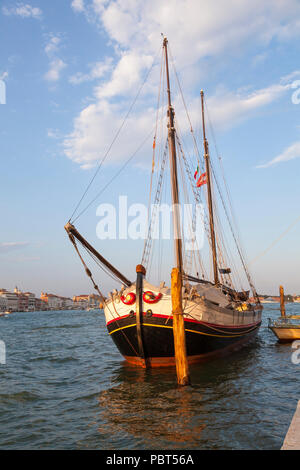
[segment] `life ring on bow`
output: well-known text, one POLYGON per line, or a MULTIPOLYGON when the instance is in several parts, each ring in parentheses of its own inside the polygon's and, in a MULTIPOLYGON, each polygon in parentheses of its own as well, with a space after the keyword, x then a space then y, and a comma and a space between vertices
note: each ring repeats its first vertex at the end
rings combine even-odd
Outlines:
POLYGON ((129 293, 125 296, 121 295, 123 296, 120 297, 122 302, 126 305, 132 305, 136 300, 136 295, 133 293, 129 293))
POLYGON ((145 291, 143 295, 143 301, 149 304, 153 304, 158 302, 161 299, 162 295, 161 293, 158 293, 156 296, 153 292, 149 291, 145 291))

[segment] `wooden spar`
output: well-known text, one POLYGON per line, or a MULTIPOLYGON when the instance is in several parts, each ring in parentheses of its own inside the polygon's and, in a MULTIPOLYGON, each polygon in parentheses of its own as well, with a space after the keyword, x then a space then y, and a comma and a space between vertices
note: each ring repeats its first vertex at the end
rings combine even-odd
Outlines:
POLYGON ((284 290, 283 286, 279 286, 280 298, 280 306, 281 316, 284 317, 286 316, 285 306, 284 297, 284 290))
POLYGON ((143 339, 142 323, 143 317, 143 279, 146 273, 145 267, 141 265, 137 265, 136 268, 137 277, 136 282, 136 327, 138 344, 139 354, 142 364, 142 366, 146 368, 148 365, 147 361, 145 357, 145 353, 143 339))
POLYGON ((214 220, 212 198, 211 173, 210 172, 210 159, 208 146, 208 142, 206 138, 205 124, 204 109, 204 93, 201 89, 201 97, 202 119, 203 135, 204 151, 204 155, 206 171, 207 187, 209 216, 211 241, 213 264, 214 278, 214 282, 217 286, 219 284, 218 269, 217 258, 216 241, 214 225, 214 220))
POLYGON ((129 280, 113 266, 91 245, 82 236, 69 221, 65 226, 65 230, 66 230, 72 243, 74 243, 73 237, 75 238, 93 254, 101 263, 105 266, 123 283, 128 286, 132 285, 132 282, 129 280))
POLYGON ((182 257, 182 251, 181 230, 180 223, 179 200, 178 180, 177 173, 177 167, 176 148, 175 139, 174 116, 174 110, 171 103, 171 97, 169 73, 167 44, 168 44, 167 38, 164 38, 163 45, 165 52, 166 75, 168 102, 168 116, 169 120, 168 127, 168 137, 170 160, 171 185, 172 191, 173 215, 174 235, 176 264, 181 274, 183 262, 182 257))
POLYGON ((171 103, 171 97, 169 73, 167 44, 168 44, 167 38, 164 38, 163 45, 165 53, 166 76, 168 101, 168 115, 169 119, 168 128, 168 137, 170 161, 171 184, 172 192, 173 213, 174 235, 176 262, 176 268, 173 268, 171 276, 171 297, 172 303, 173 325, 174 348, 178 385, 187 385, 190 383, 186 349, 185 328, 184 323, 182 303, 182 279, 183 269, 182 248, 179 205, 179 196, 177 170, 174 118, 174 110, 171 103))
POLYGON ((172 303, 173 325, 174 347, 177 377, 178 385, 190 385, 189 370, 187 358, 186 343, 184 321, 182 305, 182 277, 178 268, 173 268, 171 276, 171 295, 172 303))

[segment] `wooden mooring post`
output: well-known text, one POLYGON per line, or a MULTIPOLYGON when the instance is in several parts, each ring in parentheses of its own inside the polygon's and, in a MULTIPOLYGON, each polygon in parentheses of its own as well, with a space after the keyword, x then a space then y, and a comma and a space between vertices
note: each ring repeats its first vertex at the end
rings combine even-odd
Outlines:
POLYGON ((284 297, 284 290, 283 286, 279 286, 280 300, 280 306, 281 316, 284 317, 286 316, 285 306, 284 297))
POLYGON ((178 384, 184 386, 190 384, 189 370, 187 357, 186 344, 184 321, 182 303, 182 277, 178 268, 173 268, 171 275, 171 295, 172 303, 173 325, 174 346, 177 378, 178 384))

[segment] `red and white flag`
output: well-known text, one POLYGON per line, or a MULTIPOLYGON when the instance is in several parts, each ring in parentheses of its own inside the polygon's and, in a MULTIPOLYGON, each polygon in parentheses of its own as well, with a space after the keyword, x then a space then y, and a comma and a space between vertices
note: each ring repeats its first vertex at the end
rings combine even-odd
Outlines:
POLYGON ((198 188, 207 183, 207 181, 206 172, 204 173, 202 173, 199 178, 196 185, 198 188))

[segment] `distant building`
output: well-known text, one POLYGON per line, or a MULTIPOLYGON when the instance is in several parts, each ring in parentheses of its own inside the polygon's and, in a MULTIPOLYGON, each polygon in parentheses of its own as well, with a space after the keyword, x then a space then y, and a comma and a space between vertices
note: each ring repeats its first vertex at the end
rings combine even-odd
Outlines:
POLYGON ((73 307, 73 300, 70 298, 55 295, 42 292, 41 295, 41 300, 43 300, 46 304, 49 310, 65 310, 72 309, 73 307))
POLYGON ((99 295, 92 294, 88 296, 88 307, 91 308, 99 308, 100 302, 101 304, 101 299, 99 295))
POLYGON ((41 300, 43 300, 47 305, 49 310, 60 310, 62 305, 62 303, 60 297, 55 295, 42 292, 41 295, 41 300))
POLYGON ((19 293, 18 296, 18 311, 21 312, 27 312, 28 310, 28 300, 29 300, 28 296, 22 293, 19 293))
POLYGON ((5 289, 0 289, 0 312, 8 310, 15 312, 46 311, 44 310, 69 310, 73 309, 84 310, 88 308, 99 308, 101 301, 100 296, 95 294, 74 296, 73 299, 68 297, 64 297, 42 291, 40 298, 37 298, 33 292, 22 292, 16 285, 14 292, 10 292, 5 289))
POLYGON ((89 299, 89 295, 80 295, 78 296, 74 296, 73 298, 74 308, 77 309, 85 309, 88 307, 89 299))
POLYGON ((7 310, 7 302, 6 298, 0 295, 0 312, 3 312, 7 310))
POLYGON ((68 310, 73 309, 73 300, 70 298, 65 297, 61 297, 62 306, 63 310, 68 310))
POLYGON ((35 311, 44 311, 48 309, 48 307, 47 303, 43 300, 39 298, 35 298, 35 311))
POLYGON ((26 292, 22 295, 25 295, 28 299, 28 311, 35 311, 35 294, 34 294, 30 292, 26 292))
POLYGON ((270 296, 263 299, 265 300, 261 301, 264 303, 272 303, 276 302, 273 297, 270 296))
POLYGON ((18 311, 18 294, 14 292, 8 292, 7 290, 3 289, 1 289, 0 292, 0 298, 1 296, 4 300, 5 298, 6 305, 6 309, 13 312, 14 311, 18 311))

